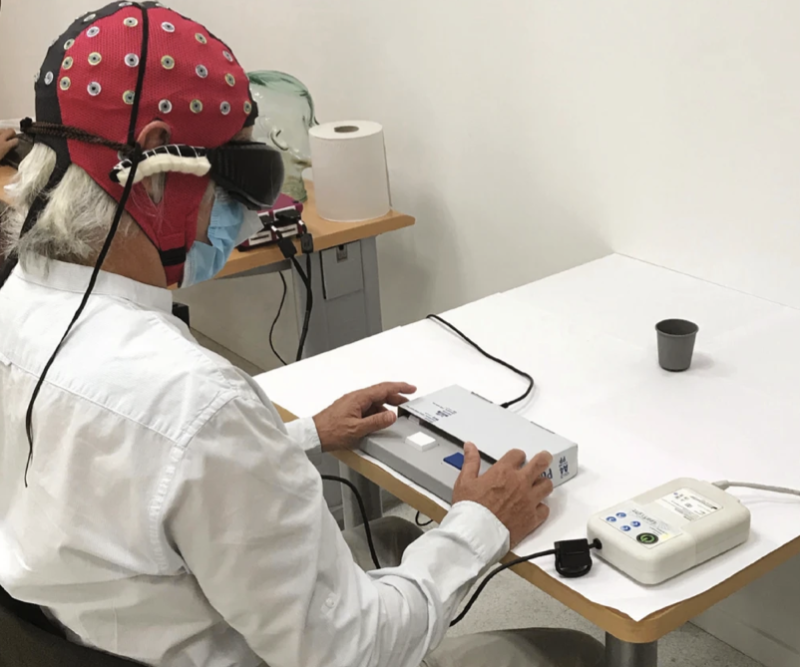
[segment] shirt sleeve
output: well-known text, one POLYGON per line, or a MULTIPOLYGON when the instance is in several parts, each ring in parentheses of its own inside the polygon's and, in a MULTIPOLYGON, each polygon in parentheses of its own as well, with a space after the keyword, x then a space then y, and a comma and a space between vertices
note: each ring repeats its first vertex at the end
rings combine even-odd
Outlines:
POLYGON ((299 445, 275 421, 275 416, 261 400, 237 396, 220 409, 186 446, 174 478, 164 527, 168 540, 197 580, 207 598, 228 624, 244 636, 253 651, 271 667, 320 667, 334 663, 356 667, 418 667, 425 654, 442 640, 458 604, 476 578, 508 550, 508 531, 487 509, 472 503, 457 503, 439 528, 428 532, 408 548, 399 567, 366 573, 356 565, 336 523, 324 502, 321 478, 299 445))
POLYGON ((306 452, 309 457, 315 456, 322 453, 321 445, 318 433, 313 418, 305 418, 285 423, 286 429, 291 439, 298 443, 306 452))

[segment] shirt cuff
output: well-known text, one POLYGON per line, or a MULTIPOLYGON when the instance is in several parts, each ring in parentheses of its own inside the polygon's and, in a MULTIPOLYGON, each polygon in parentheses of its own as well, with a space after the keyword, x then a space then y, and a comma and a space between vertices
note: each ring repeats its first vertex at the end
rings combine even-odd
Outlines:
POLYGON ((289 436, 303 448, 309 456, 322 454, 321 443, 313 418, 303 418, 285 424, 289 436))
POLYGON ((481 561, 487 566, 499 561, 510 549, 510 534, 508 530, 492 512, 480 504, 470 501, 463 501, 453 505, 449 513, 441 523, 440 527, 455 532, 467 542, 481 561))

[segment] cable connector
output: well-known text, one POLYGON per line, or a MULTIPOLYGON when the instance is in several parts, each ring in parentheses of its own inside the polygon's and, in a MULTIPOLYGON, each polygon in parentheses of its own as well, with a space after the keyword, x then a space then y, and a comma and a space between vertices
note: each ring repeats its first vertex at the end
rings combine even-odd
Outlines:
POLYGON ((304 254, 312 254, 314 251, 314 246, 313 237, 310 232, 306 232, 301 235, 300 239, 301 245, 301 249, 304 254))
POLYGON ((593 562, 590 551, 593 548, 599 548, 599 540, 591 544, 588 539, 558 541, 554 544, 555 554, 555 566, 558 573, 564 578, 576 578, 584 576, 591 571, 593 562))
POLYGON ((297 250, 292 239, 284 237, 276 226, 272 225, 270 229, 277 238, 278 239, 277 244, 285 259, 292 259, 297 254, 297 250))

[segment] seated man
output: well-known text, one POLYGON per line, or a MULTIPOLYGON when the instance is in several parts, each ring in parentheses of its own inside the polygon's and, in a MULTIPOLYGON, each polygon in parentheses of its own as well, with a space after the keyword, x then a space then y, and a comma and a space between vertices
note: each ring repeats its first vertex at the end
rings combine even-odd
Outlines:
MULTIPOLYGON (((169 284, 205 281, 222 267, 250 217, 242 203, 263 206, 281 183, 243 182, 236 160, 271 160, 259 145, 247 144, 255 114, 245 73, 228 48, 203 27, 153 2, 114 4, 78 19, 49 51, 36 85, 37 122, 24 126, 37 142, 17 175, 14 206, 5 224, 13 267, 0 293, 0 585, 18 600, 40 605, 72 641, 158 667, 343 667, 443 665, 598 665, 600 646, 580 634, 555 631, 508 632, 442 641, 463 596, 482 573, 547 518, 551 483, 540 476, 551 460, 546 452, 527 462, 515 451, 480 477, 478 450, 468 444, 451 511, 440 527, 416 539, 389 568, 367 572, 355 562, 348 543, 325 504, 320 476, 308 456, 358 445, 360 438, 395 422, 391 410, 415 389, 406 383, 386 383, 346 396, 314 418, 285 424, 258 384, 223 359, 199 346, 183 323, 172 316, 169 284)), ((407 543, 418 534, 404 529, 407 543)))

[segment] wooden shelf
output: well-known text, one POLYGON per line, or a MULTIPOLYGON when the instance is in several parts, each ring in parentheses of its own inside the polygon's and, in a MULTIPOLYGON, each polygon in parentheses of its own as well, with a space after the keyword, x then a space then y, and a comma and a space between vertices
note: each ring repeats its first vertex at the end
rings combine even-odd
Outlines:
MULTIPOLYGON (((317 213, 313 183, 307 181, 308 199, 304 204, 302 218, 314 238, 314 251, 326 249, 415 225, 415 219, 411 216, 392 211, 385 216, 371 220, 353 223, 341 223, 329 221, 322 218, 317 213)), ((244 252, 234 251, 218 278, 234 275, 283 261, 283 256, 276 246, 272 245, 244 252)), ((295 246, 301 255, 299 240, 295 241, 295 246)))

